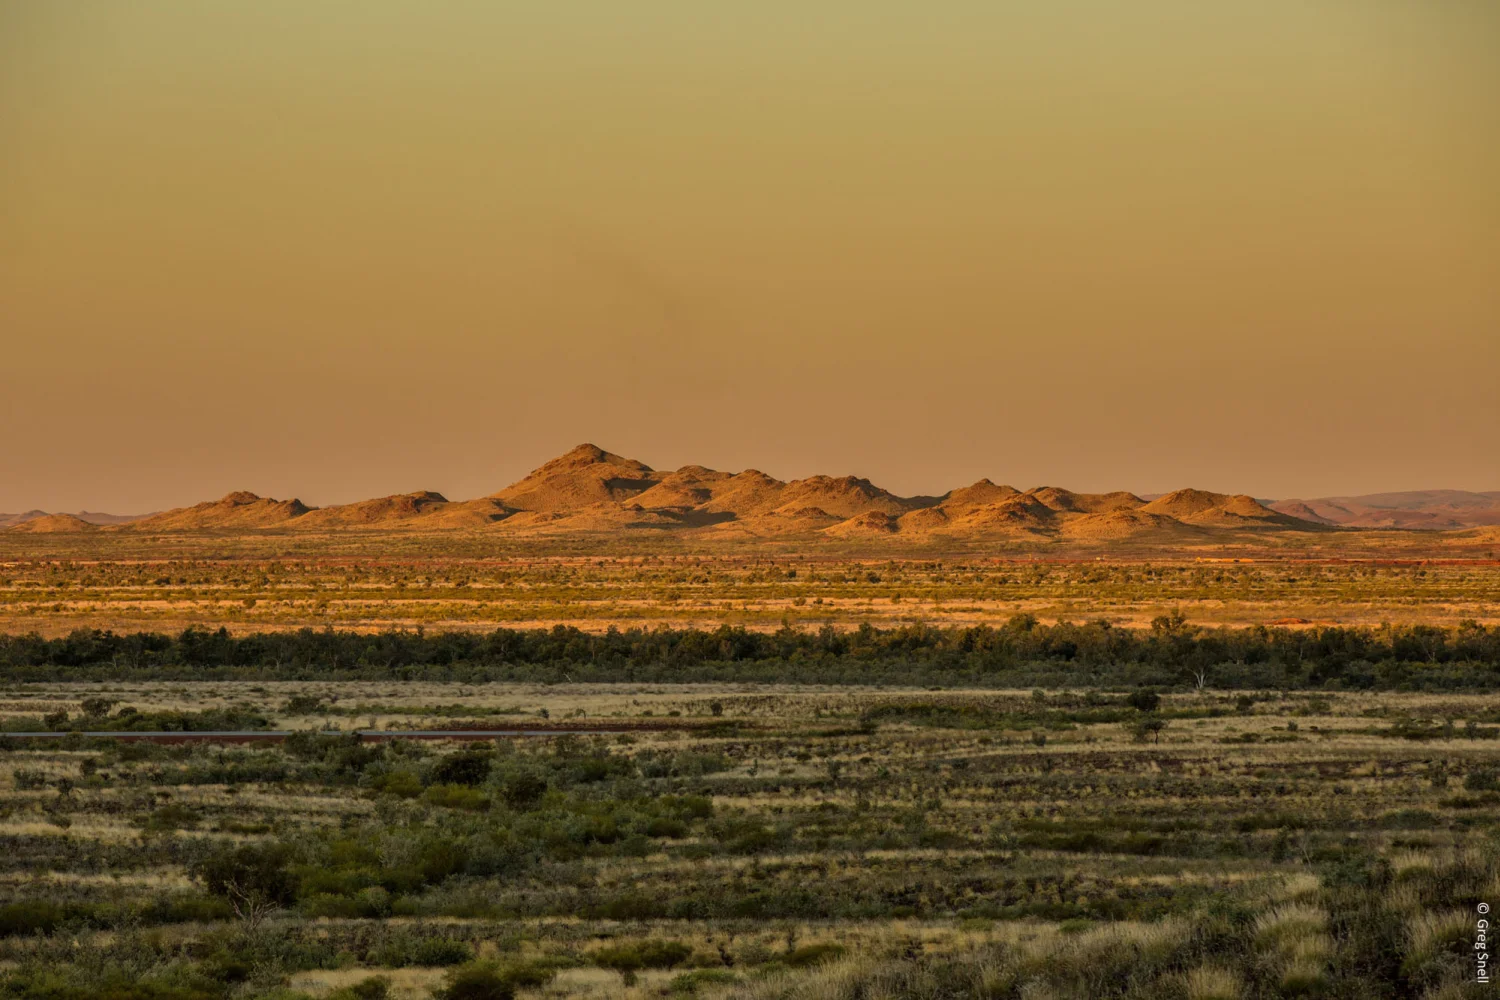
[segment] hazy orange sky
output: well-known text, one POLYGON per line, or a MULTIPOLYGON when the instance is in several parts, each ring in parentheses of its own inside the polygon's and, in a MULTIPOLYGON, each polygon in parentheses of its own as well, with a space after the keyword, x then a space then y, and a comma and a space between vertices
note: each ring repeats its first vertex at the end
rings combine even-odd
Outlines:
POLYGON ((430 487, 458 499, 490 492, 583 439, 666 468, 689 462, 783 476, 858 473, 900 492, 937 492, 978 479, 1152 492, 1187 485, 1273 497, 1414 488, 1500 489, 1500 4, 1490 0, 1056 0, 1028 3, 868 0, 432 2, 0 1, 0 509, 146 511, 244 489, 323 504, 430 487))

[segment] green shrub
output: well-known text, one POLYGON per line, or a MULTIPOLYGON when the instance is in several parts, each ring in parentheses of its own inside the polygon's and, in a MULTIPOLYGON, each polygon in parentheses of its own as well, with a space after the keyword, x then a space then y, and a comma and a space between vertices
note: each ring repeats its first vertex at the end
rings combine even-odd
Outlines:
POLYGON ((288 699, 282 710, 284 714, 293 715, 306 715, 315 714, 324 710, 325 706, 321 697, 307 694, 297 694, 288 699))
POLYGON ((445 977, 445 986, 434 994, 437 1000, 512 1000, 518 988, 543 986, 555 976, 555 970, 535 963, 504 965, 493 962, 471 962, 453 969, 445 977))
POLYGON ((142 828, 148 831, 169 831, 195 828, 201 820, 200 814, 192 809, 177 803, 172 803, 154 810, 141 823, 142 828))
POLYGON ((40 900, 24 900, 0 905, 0 936, 18 936, 52 932, 67 919, 67 913, 63 906, 50 901, 40 900))
POLYGON ((471 811, 482 811, 489 808, 490 800, 477 789, 462 784, 450 784, 446 785, 434 785, 428 788, 424 795, 425 800, 434 805, 445 808, 461 809, 471 811))
POLYGON ((651 820, 645 828, 646 835, 654 838, 679 839, 686 836, 689 829, 686 823, 678 819, 669 817, 658 817, 651 820))
POLYGON ((358 982, 334 991, 326 996, 325 1000, 386 1000, 390 992, 390 979, 382 976, 370 976, 358 982))
POLYGON ((638 947, 632 945, 623 944, 603 947, 592 955, 597 966, 624 974, 633 973, 645 966, 638 947))
POLYGON ((686 961, 693 951, 690 947, 674 940, 659 941, 651 940, 640 943, 639 952, 643 966, 652 969, 669 969, 686 961))
POLYGON ((475 952, 468 942, 446 937, 422 937, 404 931, 393 935, 371 952, 370 957, 374 964, 393 968, 413 966, 440 967, 456 966, 473 961, 475 952))
POLYGON ((514 1000, 515 988, 501 976, 493 964, 471 964, 454 968, 445 978, 445 986, 434 994, 437 1000, 514 1000))
POLYGON ((729 970, 705 968, 679 974, 670 981, 668 988, 672 994, 695 996, 702 987, 734 984, 739 978, 729 970))
POLYGON ((1137 742, 1159 742, 1161 733, 1166 727, 1165 720, 1152 716, 1138 720, 1130 725, 1130 729, 1133 739, 1137 742))
POLYGON ((445 756, 437 761, 432 770, 431 783, 437 785, 455 785, 476 786, 483 783, 489 774, 494 760, 493 754, 488 751, 467 750, 445 756))
POLYGON ((623 943, 605 947, 594 953, 594 963, 603 968, 608 968, 623 974, 642 969, 669 969, 687 960, 692 953, 692 949, 678 941, 668 940, 648 940, 631 943, 623 943))
POLYGON ((461 965, 473 961, 474 955, 472 947, 466 942, 448 938, 429 938, 416 943, 410 950, 410 965, 440 967, 461 965))
POLYGON ((414 798, 422 794, 423 788, 420 780, 417 775, 409 771, 400 770, 388 772, 375 778, 370 787, 379 794, 388 794, 407 799, 414 798))
POLYGON ((271 910, 289 905, 295 897, 297 882, 289 867, 291 850, 282 844, 259 845, 247 844, 218 849, 201 861, 193 871, 210 894, 226 901, 241 919, 252 925, 259 923, 271 910))
POLYGON ((90 697, 82 700, 80 706, 85 716, 92 719, 101 718, 108 715, 109 711, 118 703, 116 699, 111 699, 100 697, 90 697))
POLYGON ((38 974, 32 975, 22 974, 0 981, 0 995, 21 1000, 220 1000, 225 993, 215 985, 180 985, 153 980, 140 979, 130 972, 113 970, 86 982, 69 982, 60 975, 38 974))
POLYGON ((235 913, 225 900, 196 894, 155 895, 145 904, 140 913, 142 920, 149 924, 157 924, 222 921, 232 919, 235 913))
POLYGON ((527 809, 539 801, 548 790, 548 783, 545 778, 526 772, 507 775, 502 781, 500 787, 502 797, 509 806, 515 809, 527 809))
POLYGON ((516 988, 535 988, 545 986, 557 976, 557 968, 552 965, 539 962, 522 962, 500 966, 498 971, 502 979, 516 988))
POLYGON ((791 968, 801 968, 815 966, 838 959, 847 952, 843 946, 829 942, 822 942, 802 946, 785 955, 782 961, 791 968))

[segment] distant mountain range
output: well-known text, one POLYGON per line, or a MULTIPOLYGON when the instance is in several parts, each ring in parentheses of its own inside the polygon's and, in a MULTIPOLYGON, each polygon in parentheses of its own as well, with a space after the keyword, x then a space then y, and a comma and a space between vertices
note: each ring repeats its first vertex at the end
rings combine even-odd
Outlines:
POLYGON ((586 443, 543 465, 518 482, 484 498, 456 502, 428 490, 320 508, 239 491, 195 506, 135 517, 84 512, 0 515, 0 525, 15 533, 121 532, 140 533, 482 529, 529 535, 623 531, 692 532, 757 537, 816 534, 839 538, 980 538, 1105 540, 1143 536, 1187 539, 1229 532, 1327 532, 1338 528, 1451 529, 1500 524, 1500 492, 1431 491, 1265 502, 1249 497, 1184 488, 1149 500, 1128 492, 1078 493, 1050 485, 1024 491, 986 479, 938 496, 899 497, 862 478, 819 476, 784 482, 756 470, 729 473, 694 465, 664 472, 586 443))
POLYGON ((43 518, 55 517, 72 518, 93 526, 103 526, 123 524, 142 519, 152 515, 119 515, 99 512, 81 511, 74 514, 55 514, 35 509, 17 514, 0 513, 0 528, 13 526, 43 518))
POLYGON ((1269 507, 1285 514, 1330 525, 1370 528, 1443 530, 1500 525, 1500 491, 1473 492, 1454 490, 1428 490, 1307 499, 1291 499, 1272 502, 1269 507))

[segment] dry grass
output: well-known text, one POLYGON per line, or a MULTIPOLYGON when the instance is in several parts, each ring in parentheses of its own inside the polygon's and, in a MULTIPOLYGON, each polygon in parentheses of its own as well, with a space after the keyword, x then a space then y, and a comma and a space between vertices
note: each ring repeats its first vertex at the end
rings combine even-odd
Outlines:
POLYGON ((1188 1000, 1239 1000, 1242 994, 1242 985, 1237 975, 1229 969, 1210 965, 1204 965, 1190 971, 1184 978, 1184 984, 1188 1000))
POLYGON ((288 560, 248 542, 241 554, 221 539, 195 553, 192 539, 164 552, 135 552, 131 539, 94 540, 91 557, 59 562, 47 547, 78 543, 38 535, 19 543, 0 534, 0 631, 60 635, 79 627, 176 632, 190 625, 227 626, 237 633, 324 625, 356 630, 542 628, 565 623, 589 630, 640 625, 713 628, 725 623, 769 630, 788 622, 808 628, 920 622, 947 625, 998 624, 1023 611, 1046 621, 1107 617, 1123 625, 1140 626, 1177 608, 1195 623, 1246 625, 1284 620, 1373 625, 1385 620, 1452 625, 1464 619, 1500 621, 1500 568, 1488 550, 1418 568, 1375 555, 1370 562, 1349 564, 1337 553, 1248 553, 1232 563, 1212 554, 1176 552, 1114 553, 1085 561, 1058 552, 1036 559, 1034 553, 869 558, 820 552, 735 551, 592 556, 505 554, 421 547, 405 558, 388 551, 307 550, 288 560))
POLYGON ((316 970, 298 973, 291 977, 289 985, 292 989, 305 991, 316 997, 322 997, 335 990, 353 985, 373 976, 389 979, 391 1000, 427 1000, 434 989, 440 987, 446 970, 439 968, 349 968, 332 970, 316 970))
POLYGON ((1472 937, 1475 917, 1468 911, 1457 909, 1419 912, 1407 920, 1407 931, 1414 964, 1454 942, 1462 942, 1472 937))

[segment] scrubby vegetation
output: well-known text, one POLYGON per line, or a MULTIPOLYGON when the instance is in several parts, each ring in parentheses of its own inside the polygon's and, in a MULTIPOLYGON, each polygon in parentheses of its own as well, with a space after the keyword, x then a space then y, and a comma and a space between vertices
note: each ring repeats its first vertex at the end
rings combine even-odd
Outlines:
POLYGON ((367 682, 184 682, 12 685, 0 706, 6 725, 45 714, 129 719, 132 706, 190 717, 234 706, 286 728, 297 720, 370 728, 507 712, 608 724, 671 717, 714 721, 716 729, 559 735, 483 742, 372 741, 312 728, 276 745, 155 744, 84 738, 2 744, 0 764, 0 994, 31 998, 569 997, 922 998, 1462 997, 1473 993, 1475 920, 1500 888, 1494 833, 1500 826, 1500 714, 1488 695, 1147 688, 1001 691, 664 685, 540 686, 367 682))
MULTIPOLYGON (((1179 608, 1194 624, 1239 626, 1294 621, 1376 626, 1383 622, 1455 626, 1466 618, 1490 622, 1500 598, 1500 566, 1489 548, 1431 561, 1376 555, 1356 560, 1329 553, 1224 551, 1189 560, 1180 551, 1066 558, 988 545, 983 555, 858 559, 805 547, 712 553, 644 550, 608 555, 609 547, 509 551, 493 538, 421 534, 315 540, 288 536, 180 538, 169 544, 128 536, 17 536, 0 535, 0 632, 60 635, 77 628, 177 633, 191 626, 259 631, 330 627, 368 632, 399 628, 445 631, 573 625, 591 632, 661 623, 712 631, 722 624, 773 631, 785 623, 804 629, 916 625, 997 627, 1020 613, 1049 623, 1103 618, 1138 628, 1179 608)), ((1405 532, 1402 539, 1421 541, 1423 533, 1405 532)))
POLYGON ((1500 628, 1465 622, 1455 628, 1386 625, 1378 628, 1195 627, 1179 614, 1158 616, 1147 629, 1118 628, 1103 620, 1047 625, 1024 613, 997 627, 941 628, 919 625, 891 628, 755 631, 726 625, 714 630, 639 628, 591 633, 572 627, 428 634, 420 630, 369 633, 306 630, 247 634, 189 629, 176 636, 78 631, 64 637, 0 636, 0 671, 17 680, 163 678, 372 679, 492 681, 564 681, 907 683, 1009 686, 1098 684, 1355 689, 1490 689, 1500 677, 1500 628))

